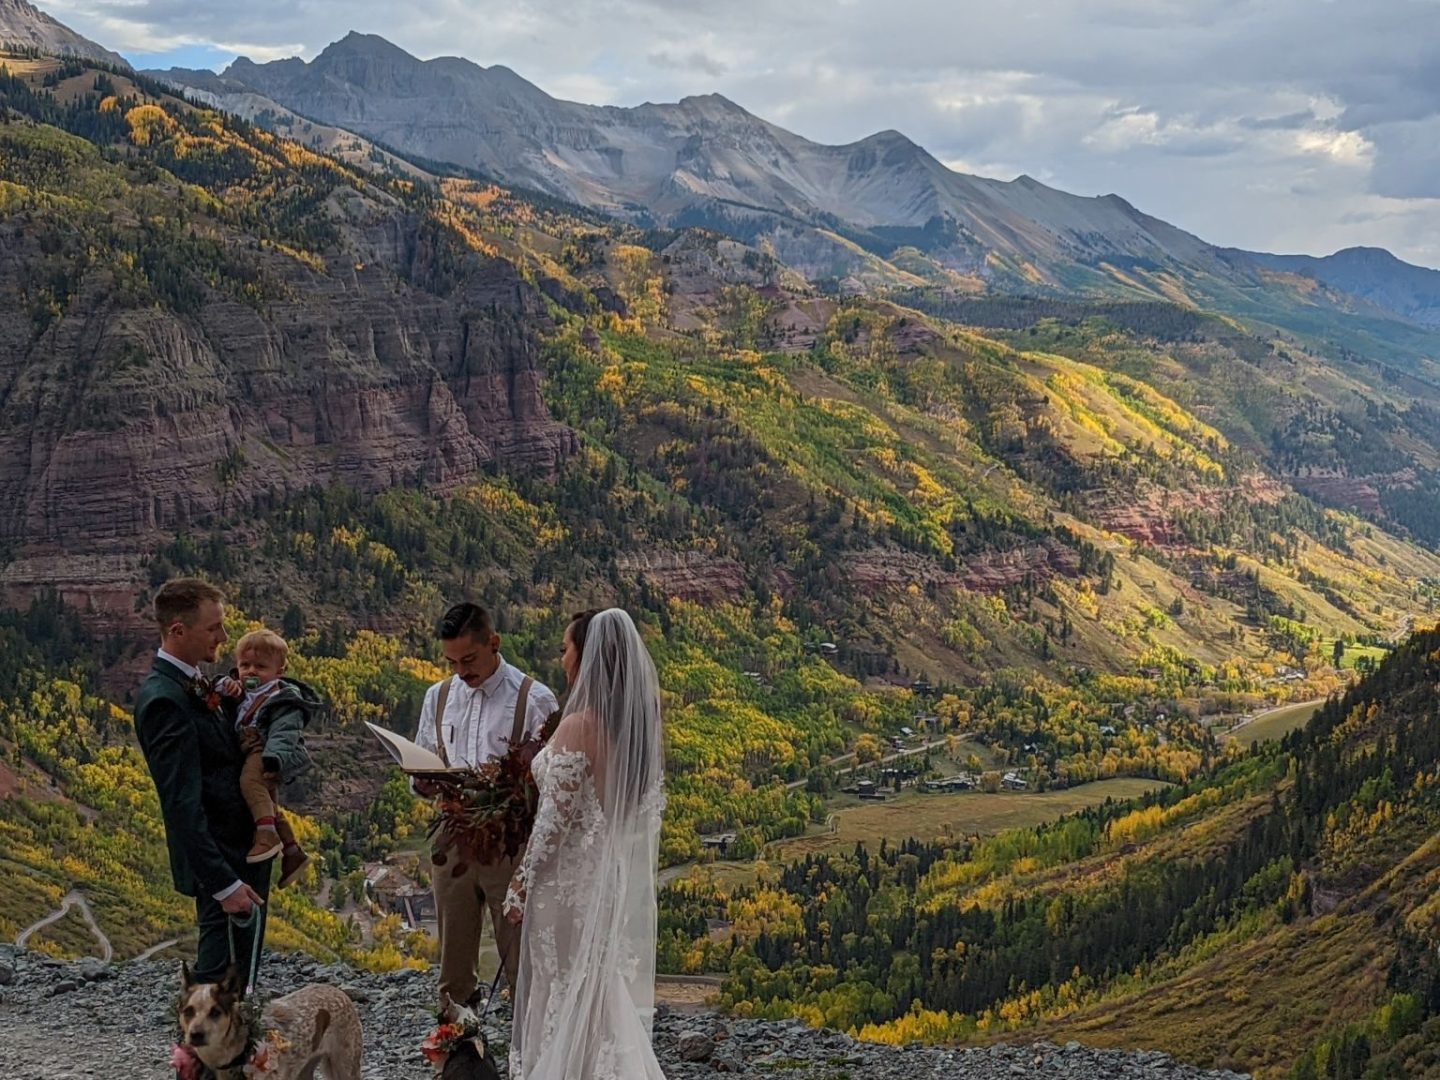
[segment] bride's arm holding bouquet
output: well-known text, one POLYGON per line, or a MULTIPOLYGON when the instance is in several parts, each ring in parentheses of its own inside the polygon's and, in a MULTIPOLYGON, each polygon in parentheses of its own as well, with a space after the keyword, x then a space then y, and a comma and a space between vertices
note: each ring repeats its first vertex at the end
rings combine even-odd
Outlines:
POLYGON ((562 721, 546 744, 546 758, 541 764, 544 779, 536 784, 539 799, 528 847, 511 881, 505 900, 506 917, 513 925, 522 922, 529 884, 533 877, 556 853, 564 836, 582 822, 581 793, 587 776, 593 776, 595 745, 592 717, 582 714, 571 714, 562 721))

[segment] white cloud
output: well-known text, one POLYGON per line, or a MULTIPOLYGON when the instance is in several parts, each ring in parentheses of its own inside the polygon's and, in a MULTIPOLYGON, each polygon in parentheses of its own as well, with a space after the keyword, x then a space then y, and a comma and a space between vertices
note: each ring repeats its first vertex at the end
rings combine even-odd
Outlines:
POLYGON ((1297 135, 1296 144, 1301 153, 1324 155, 1339 164, 1364 165, 1372 162, 1375 148, 1363 135, 1354 131, 1338 131, 1311 130, 1301 132, 1297 135))

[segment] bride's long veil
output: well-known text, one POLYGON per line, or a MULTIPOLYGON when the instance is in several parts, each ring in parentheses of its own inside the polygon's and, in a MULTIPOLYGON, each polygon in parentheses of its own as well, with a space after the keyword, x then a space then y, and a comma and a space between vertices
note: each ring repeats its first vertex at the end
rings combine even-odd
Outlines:
MULTIPOLYGON (((663 758, 659 685, 654 664, 629 614, 612 608, 594 616, 588 628, 579 671, 548 753, 556 768, 563 754, 584 753, 602 815, 601 822, 569 820, 562 827, 585 837, 578 850, 561 847, 556 858, 582 860, 595 870, 594 886, 585 894, 549 904, 544 883, 558 868, 544 866, 540 851, 524 916, 524 934, 547 953, 552 946, 560 971, 522 971, 516 997, 516 1037, 542 1042, 522 1047, 527 1064, 541 1063, 532 1075, 578 1080, 619 1067, 624 1075, 653 1075, 634 1055, 654 1060, 649 1047, 654 1004, 655 944, 657 928, 656 871, 663 796, 663 758), (525 1013, 532 1007, 544 1008, 544 1018, 525 1013)), ((583 814, 584 799, 561 804, 562 814, 583 814)))

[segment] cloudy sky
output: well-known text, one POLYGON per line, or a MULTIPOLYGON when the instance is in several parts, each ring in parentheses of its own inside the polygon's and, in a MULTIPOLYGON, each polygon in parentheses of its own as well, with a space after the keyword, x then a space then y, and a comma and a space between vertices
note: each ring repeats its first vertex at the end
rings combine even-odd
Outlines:
POLYGON ((718 91, 766 118, 821 142, 848 142, 885 128, 900 129, 957 169, 1008 179, 1023 173, 1081 195, 1114 193, 1215 243, 1264 250, 1324 254, 1348 245, 1381 245, 1414 262, 1440 267, 1440 0, 785 0, 406 0, 38 0, 51 14, 142 66, 221 67, 239 53, 258 61, 296 55, 309 58, 352 29, 380 34, 422 58, 459 54, 484 65, 505 64, 557 96, 598 104, 630 105, 718 91))

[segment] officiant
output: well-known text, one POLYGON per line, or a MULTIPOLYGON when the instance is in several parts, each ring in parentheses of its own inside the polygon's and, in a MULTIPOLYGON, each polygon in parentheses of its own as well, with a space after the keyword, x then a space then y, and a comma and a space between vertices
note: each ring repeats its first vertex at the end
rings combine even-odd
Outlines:
MULTIPOLYGON (((452 607, 441 620, 438 635, 453 675, 430 687, 424 699, 415 743, 436 753, 449 767, 475 767, 504 756, 509 748, 537 735, 559 706, 553 691, 506 661, 501 653, 501 640, 486 609, 469 601, 452 607)), ((488 911, 509 987, 516 986, 519 931, 501 914, 506 889, 523 852, 508 858, 503 851, 483 853, 479 859, 437 836, 430 859, 440 941, 440 992, 459 1004, 474 1000, 479 982, 478 961, 484 914, 488 911)), ((413 787, 420 796, 433 799, 443 788, 434 780, 416 779, 413 787)))

